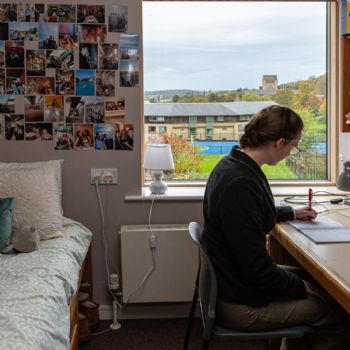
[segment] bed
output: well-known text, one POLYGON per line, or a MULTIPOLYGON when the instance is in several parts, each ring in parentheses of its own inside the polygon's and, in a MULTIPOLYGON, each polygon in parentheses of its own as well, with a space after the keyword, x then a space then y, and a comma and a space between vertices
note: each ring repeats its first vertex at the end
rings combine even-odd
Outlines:
POLYGON ((77 292, 84 260, 87 254, 92 236, 91 232, 81 224, 68 218, 64 218, 63 225, 64 237, 40 241, 38 250, 28 253, 13 255, 0 255, 0 349, 12 350, 46 350, 50 349, 59 350, 75 349, 77 341, 78 312, 77 307, 77 292))

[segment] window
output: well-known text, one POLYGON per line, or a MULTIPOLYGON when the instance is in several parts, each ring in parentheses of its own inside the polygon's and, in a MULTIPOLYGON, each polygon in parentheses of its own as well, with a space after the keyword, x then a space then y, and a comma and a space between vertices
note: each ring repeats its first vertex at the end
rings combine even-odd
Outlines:
POLYGON ((327 73, 332 67, 330 51, 330 14, 331 5, 324 2, 305 1, 301 2, 226 2, 216 1, 189 2, 143 1, 144 88, 147 93, 145 99, 145 142, 149 141, 151 131, 147 124, 152 122, 156 111, 164 115, 165 131, 158 130, 160 135, 156 141, 171 143, 176 167, 174 175, 168 175, 168 181, 205 181, 216 163, 237 144, 247 122, 260 109, 273 103, 288 105, 302 116, 305 126, 300 147, 304 150, 300 154, 292 156, 273 167, 264 166, 263 170, 270 180, 293 181, 297 180, 326 181, 331 179, 331 145, 329 141, 329 112, 332 92, 327 73))

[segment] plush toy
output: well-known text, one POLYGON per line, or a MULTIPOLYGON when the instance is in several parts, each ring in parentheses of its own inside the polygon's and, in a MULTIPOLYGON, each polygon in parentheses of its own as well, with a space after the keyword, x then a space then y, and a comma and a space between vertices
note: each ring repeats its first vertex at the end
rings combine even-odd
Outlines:
POLYGON ((3 253, 10 253, 13 249, 18 252, 24 253, 28 253, 33 251, 37 249, 39 244, 40 238, 38 233, 34 227, 27 226, 23 226, 14 230, 11 242, 8 246, 4 248, 3 253))

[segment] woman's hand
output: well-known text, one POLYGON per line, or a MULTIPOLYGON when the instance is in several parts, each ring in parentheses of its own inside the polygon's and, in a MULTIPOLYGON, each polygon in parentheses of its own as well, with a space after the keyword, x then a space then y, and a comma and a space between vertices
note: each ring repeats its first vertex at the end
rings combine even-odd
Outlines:
POLYGON ((309 207, 305 207, 303 208, 295 209, 295 219, 306 221, 310 221, 314 220, 317 216, 317 212, 311 208, 311 210, 309 207))

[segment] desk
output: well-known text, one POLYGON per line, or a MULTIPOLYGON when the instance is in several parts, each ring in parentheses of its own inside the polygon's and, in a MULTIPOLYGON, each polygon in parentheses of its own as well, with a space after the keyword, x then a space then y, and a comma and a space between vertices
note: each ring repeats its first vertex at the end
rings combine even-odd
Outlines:
MULTIPOLYGON (((350 314, 350 243, 341 243, 317 244, 312 241, 289 225, 280 223, 271 232, 269 245, 270 253, 276 263, 287 264, 292 264, 293 260, 303 266, 328 293, 350 314)), ((334 212, 327 215, 329 217, 349 227, 350 227, 350 209, 341 211, 342 215, 334 212)), ((339 206, 331 205, 328 207, 332 209, 339 208, 347 208, 343 205, 339 206)), ((318 212, 324 209, 315 207, 318 212)))

